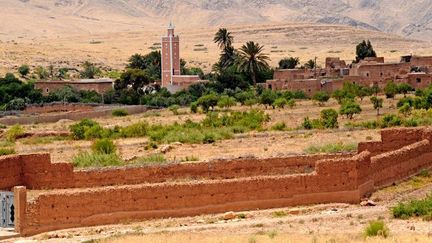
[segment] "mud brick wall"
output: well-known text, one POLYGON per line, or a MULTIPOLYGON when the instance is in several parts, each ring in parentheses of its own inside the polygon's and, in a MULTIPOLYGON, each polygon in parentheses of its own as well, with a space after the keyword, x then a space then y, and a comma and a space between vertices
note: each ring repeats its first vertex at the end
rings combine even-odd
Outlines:
POLYGON ((39 154, 37 155, 24 155, 8 157, 4 158, 4 163, 0 163, 0 168, 5 168, 11 172, 5 170, 5 174, 10 174, 9 184, 5 182, 3 187, 7 188, 19 185, 23 185, 30 189, 38 190, 43 189, 77 188, 88 187, 92 187, 116 185, 130 185, 144 183, 156 183, 168 181, 207 179, 226 179, 264 175, 280 175, 312 172, 315 168, 315 164, 318 160, 337 157, 344 157, 347 155, 329 155, 301 156, 282 158, 256 159, 240 159, 228 161, 217 161, 206 163, 194 163, 172 164, 161 166, 155 166, 133 167, 81 170, 74 171, 72 164, 64 163, 51 163, 49 154, 39 154))
POLYGON ((62 190, 44 193, 29 201, 26 209, 24 234, 31 234, 45 231, 70 227, 87 226, 111 223, 120 223, 130 219, 137 220, 149 218, 181 216, 223 212, 233 210, 248 210, 287 206, 292 205, 331 202, 342 202, 353 203, 360 200, 357 185, 356 174, 350 172, 355 168, 352 162, 366 156, 367 152, 352 158, 329 160, 317 163, 318 171, 306 174, 277 176, 262 176, 222 180, 208 180, 189 182, 161 183, 129 186, 107 187, 102 187, 91 189, 62 190))
POLYGON ((4 157, 0 157, 0 190, 9 190, 13 187, 18 185, 22 185, 23 183, 22 175, 21 158, 20 156, 2 156, 4 157))
POLYGON ((118 106, 108 107, 104 106, 102 107, 95 107, 94 110, 82 111, 64 113, 54 114, 49 114, 30 116, 12 117, 8 117, 0 118, 0 124, 8 125, 23 124, 30 124, 49 123, 56 122, 63 119, 74 120, 80 120, 86 118, 94 118, 106 116, 111 116, 113 110, 121 108, 127 110, 129 114, 135 114, 144 112, 148 110, 149 108, 145 106, 118 106))
POLYGON ((407 178, 416 174, 423 169, 432 167, 432 129, 395 129, 382 131, 382 141, 362 144, 358 154, 346 156, 326 155, 263 159, 243 159, 228 161, 216 161, 208 163, 182 164, 148 167, 74 171, 70 164, 51 164, 48 155, 13 156, 0 160, 0 173, 8 172, 12 175, 1 186, 6 187, 20 185, 36 189, 52 189, 37 192, 27 199, 26 189, 21 187, 13 188, 20 194, 15 203, 20 204, 15 216, 19 218, 19 226, 15 229, 25 235, 29 235, 57 229, 134 221, 151 218, 185 216, 241 210, 246 210, 334 202, 357 203, 361 198, 379 188, 407 178))

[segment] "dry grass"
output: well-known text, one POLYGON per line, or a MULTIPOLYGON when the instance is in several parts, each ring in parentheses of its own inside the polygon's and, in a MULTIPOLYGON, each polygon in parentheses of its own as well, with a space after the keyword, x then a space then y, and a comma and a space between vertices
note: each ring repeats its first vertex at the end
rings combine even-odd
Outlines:
POLYGON ((371 242, 378 243, 385 243, 402 242, 406 243, 415 242, 431 242, 431 238, 423 235, 401 235, 391 236, 385 239, 378 237, 365 238, 359 234, 359 235, 308 235, 281 234, 281 233, 275 235, 270 232, 262 232, 262 234, 244 235, 211 234, 181 233, 167 233, 143 235, 136 236, 116 237, 100 241, 104 243, 127 243, 150 242, 154 243, 161 242, 167 243, 188 242, 213 243, 233 243, 244 242, 255 243, 253 242, 265 243, 270 242, 277 243, 318 242, 332 242, 337 243, 341 242, 346 243, 360 242, 365 243, 371 242))

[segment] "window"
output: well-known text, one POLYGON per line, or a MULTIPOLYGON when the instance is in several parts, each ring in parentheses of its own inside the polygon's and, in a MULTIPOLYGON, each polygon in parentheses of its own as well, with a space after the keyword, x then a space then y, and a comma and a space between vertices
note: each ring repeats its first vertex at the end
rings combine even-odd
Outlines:
POLYGON ((49 89, 47 87, 46 89, 46 93, 49 93, 49 89))
POLYGON ((369 73, 366 73, 366 76, 369 77, 369 73))
POLYGON ((383 74, 383 73, 381 72, 380 74, 382 78, 383 74))
POLYGON ((421 83, 421 78, 417 78, 416 81, 417 83, 421 83))

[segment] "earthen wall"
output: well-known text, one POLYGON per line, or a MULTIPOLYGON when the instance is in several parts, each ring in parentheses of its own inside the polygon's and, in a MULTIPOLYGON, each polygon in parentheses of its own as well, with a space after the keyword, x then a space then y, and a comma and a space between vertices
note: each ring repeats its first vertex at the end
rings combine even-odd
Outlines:
POLYGON ((19 223, 16 229, 24 235, 33 234, 56 229, 126 222, 151 218, 184 216, 242 210, 247 210, 333 202, 357 203, 365 196, 377 189, 417 174, 422 169, 432 167, 432 130, 419 128, 382 130, 382 141, 360 144, 358 155, 308 156, 265 159, 242 159, 230 161, 216 161, 208 163, 184 164, 136 168, 118 168, 99 170, 74 171, 70 164, 51 164, 48 155, 33 155, 5 157, 0 160, 0 174, 5 176, 6 180, 0 182, 0 188, 9 188, 13 186, 25 186, 30 189, 45 189, 28 195, 24 187, 15 187, 17 209, 16 216, 19 223))

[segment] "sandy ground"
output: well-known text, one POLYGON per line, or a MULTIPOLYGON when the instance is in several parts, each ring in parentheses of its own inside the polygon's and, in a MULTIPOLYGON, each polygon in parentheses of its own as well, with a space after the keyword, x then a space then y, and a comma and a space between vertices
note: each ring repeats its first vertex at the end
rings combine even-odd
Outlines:
MULTIPOLYGON (((351 62, 355 57, 355 45, 366 38, 371 40, 378 55, 385 56, 388 61, 399 61, 401 55, 411 54, 422 55, 432 55, 432 48, 429 42, 407 39, 391 34, 354 28, 345 26, 333 25, 282 23, 272 23, 270 24, 242 25, 224 26, 230 30, 235 38, 234 44, 236 48, 248 41, 255 41, 265 46, 265 51, 271 58, 271 65, 276 67, 280 59, 290 56, 299 57, 303 63, 318 56, 318 63, 323 65, 326 57, 332 56, 340 57, 351 62)), ((8 35, 0 37, 0 74, 9 71, 16 71, 21 64, 28 64, 32 66, 47 66, 79 68, 80 64, 87 60, 91 61, 107 69, 113 68, 123 70, 130 55, 137 53, 145 54, 160 46, 155 43, 160 43, 162 35, 166 33, 165 27, 161 25, 150 28, 138 28, 134 31, 116 30, 106 33, 97 32, 93 33, 71 34, 61 34, 47 33, 42 36, 28 37, 8 35)), ((194 28, 184 27, 176 30, 181 39, 181 57, 189 62, 189 66, 198 66, 207 71, 211 71, 211 66, 217 61, 220 51, 217 45, 213 43, 214 34, 219 27, 194 28)))

